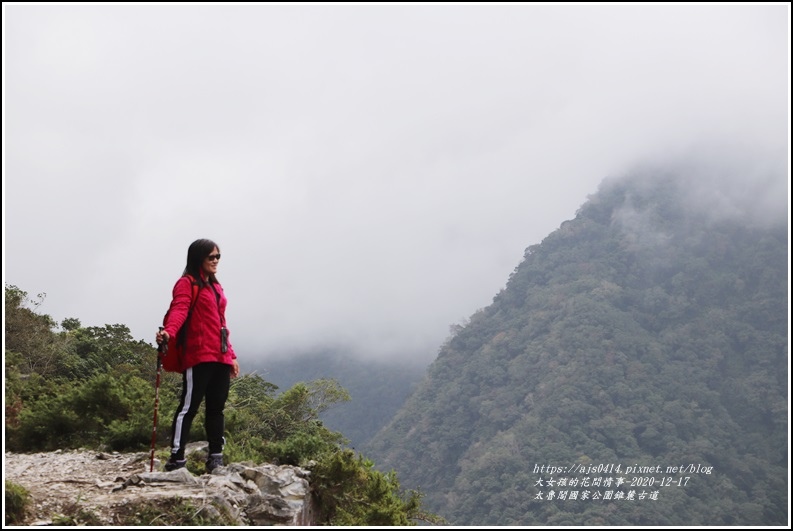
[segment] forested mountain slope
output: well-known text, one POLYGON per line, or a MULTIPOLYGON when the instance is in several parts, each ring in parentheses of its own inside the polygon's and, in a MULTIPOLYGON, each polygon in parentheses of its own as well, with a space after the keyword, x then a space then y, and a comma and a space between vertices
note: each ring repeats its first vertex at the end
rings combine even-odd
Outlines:
POLYGON ((772 220, 755 211, 751 200, 734 185, 732 196, 717 186, 719 176, 694 189, 698 177, 688 168, 638 171, 626 178, 606 180, 571 219, 537 245, 532 245, 492 304, 474 314, 440 350, 426 377, 388 426, 376 435, 367 449, 382 470, 396 469, 404 487, 423 490, 427 507, 457 525, 786 525, 788 516, 788 227, 785 219, 772 220))
POLYGON ((300 353, 248 362, 245 369, 262 375, 281 389, 287 389, 299 382, 307 382, 323 378, 335 379, 349 394, 351 400, 336 404, 319 416, 329 429, 343 433, 352 448, 361 449, 371 438, 401 407, 410 391, 421 379, 426 371, 426 364, 360 359, 329 349, 324 351, 300 353))

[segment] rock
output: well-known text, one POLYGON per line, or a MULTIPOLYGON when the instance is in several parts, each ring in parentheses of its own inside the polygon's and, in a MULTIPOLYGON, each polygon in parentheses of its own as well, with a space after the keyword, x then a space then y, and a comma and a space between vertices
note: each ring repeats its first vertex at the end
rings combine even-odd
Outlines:
POLYGON ((5 478, 29 489, 33 502, 27 525, 47 525, 66 510, 74 512, 76 507, 92 513, 108 525, 116 525, 118 515, 133 503, 172 499, 191 500, 204 518, 218 518, 222 514, 233 520, 235 525, 277 525, 300 526, 313 525, 313 509, 308 470, 286 465, 235 463, 214 470, 212 474, 192 475, 186 467, 170 472, 149 472, 148 454, 103 454, 101 458, 93 451, 61 451, 49 453, 29 454, 5 453, 5 478), (145 473, 139 469, 142 461, 146 464, 145 473))

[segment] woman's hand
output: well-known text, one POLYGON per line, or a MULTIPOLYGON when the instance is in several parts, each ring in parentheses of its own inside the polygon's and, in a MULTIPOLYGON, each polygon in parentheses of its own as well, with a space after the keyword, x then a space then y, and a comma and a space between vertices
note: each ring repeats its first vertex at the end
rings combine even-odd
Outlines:
POLYGON ((156 342, 158 345, 163 343, 163 341, 168 342, 169 338, 169 334, 165 331, 161 330, 157 332, 156 337, 156 342))
POLYGON ((239 374, 240 370, 239 365, 236 358, 232 359, 233 363, 231 371, 231 378, 236 378, 239 374))

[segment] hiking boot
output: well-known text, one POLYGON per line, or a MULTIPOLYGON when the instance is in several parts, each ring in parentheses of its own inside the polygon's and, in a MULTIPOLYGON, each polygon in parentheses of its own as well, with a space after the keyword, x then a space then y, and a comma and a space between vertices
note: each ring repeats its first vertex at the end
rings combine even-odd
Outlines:
POLYGON ((207 473, 211 473, 215 469, 224 466, 223 461, 223 454, 211 454, 206 462, 206 469, 207 473))
POLYGON ((182 468, 186 467, 186 459, 179 460, 172 457, 166 462, 164 467, 166 471, 173 471, 182 468))

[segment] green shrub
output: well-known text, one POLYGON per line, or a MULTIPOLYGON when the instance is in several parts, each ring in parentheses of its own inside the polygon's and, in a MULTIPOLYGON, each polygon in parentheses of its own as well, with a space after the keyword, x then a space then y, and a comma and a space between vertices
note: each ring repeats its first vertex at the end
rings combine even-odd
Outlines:
POLYGON ((27 507, 30 501, 30 496, 28 491, 23 487, 9 480, 5 480, 5 525, 19 524, 24 520, 27 507))
POLYGON ((439 523, 443 520, 433 515, 421 512, 421 493, 414 491, 402 492, 396 476, 393 472, 385 474, 374 469, 373 462, 361 456, 356 456, 352 450, 341 450, 322 458, 312 470, 312 482, 319 512, 319 521, 323 524, 338 526, 404 526, 415 525, 417 519, 439 523))
POLYGON ((62 513, 53 516, 52 523, 55 526, 101 526, 103 521, 92 511, 85 508, 76 503, 65 505, 62 509, 62 513))
POLYGON ((221 526, 236 525, 226 510, 209 503, 197 507, 193 501, 177 498, 150 500, 124 505, 116 516, 120 526, 140 526, 144 527, 161 526, 185 526, 189 527, 202 526, 221 526))
POLYGON ((20 411, 17 420, 18 424, 9 442, 10 449, 41 450, 51 450, 84 446, 90 447, 104 444, 115 450, 144 448, 150 443, 152 427, 153 401, 146 407, 152 386, 138 377, 126 375, 118 377, 107 374, 99 374, 79 383, 63 384, 55 387, 59 392, 41 397, 20 411))

